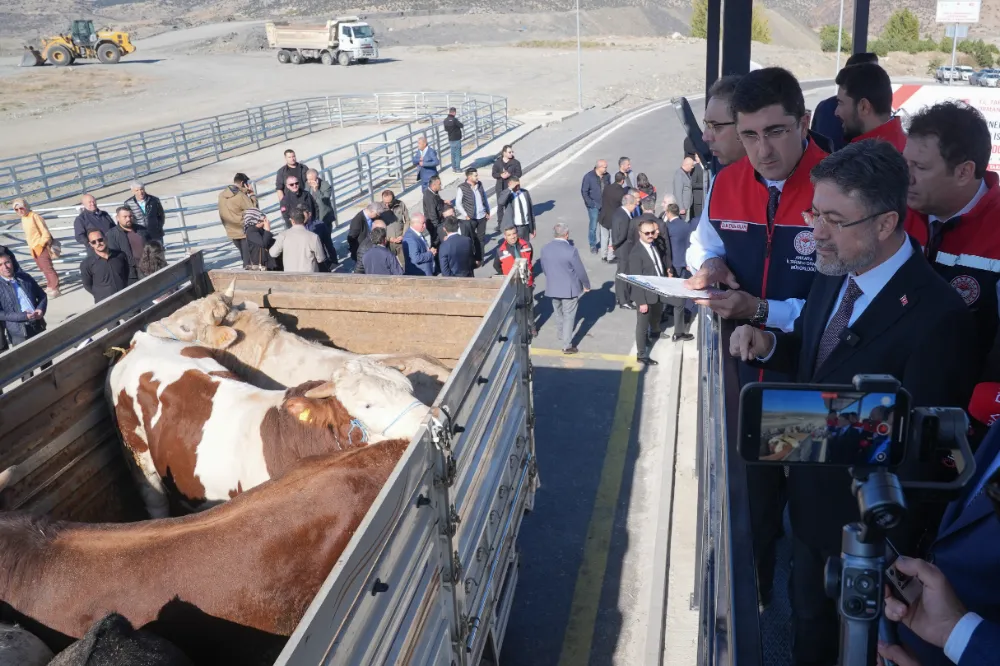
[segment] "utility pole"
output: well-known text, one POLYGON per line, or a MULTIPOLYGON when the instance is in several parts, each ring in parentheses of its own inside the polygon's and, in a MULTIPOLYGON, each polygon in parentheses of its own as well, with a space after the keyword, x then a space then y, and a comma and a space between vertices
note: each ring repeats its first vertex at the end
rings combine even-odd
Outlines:
POLYGON ((954 33, 952 37, 953 41, 953 45, 951 59, 951 68, 948 80, 949 85, 953 84, 956 73, 955 69, 956 57, 956 51, 959 32, 959 24, 954 24, 954 33))
POLYGON ((838 35, 836 52, 837 51, 836 69, 835 76, 839 73, 840 69, 843 30, 844 12, 844 0, 840 0, 840 13, 838 29, 838 35))
POLYGON ((581 39, 580 16, 580 0, 576 0, 577 43, 578 93, 578 110, 583 110, 583 97, 582 74, 582 50, 581 39))

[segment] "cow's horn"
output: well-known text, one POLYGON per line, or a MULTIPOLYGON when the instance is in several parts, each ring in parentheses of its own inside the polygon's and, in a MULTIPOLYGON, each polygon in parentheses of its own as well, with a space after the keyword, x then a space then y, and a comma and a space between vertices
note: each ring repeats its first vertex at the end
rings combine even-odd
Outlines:
POLYGON ((7 468, 7 469, 0 473, 0 490, 2 490, 8 486, 11 482, 16 471, 17 467, 16 465, 7 468))
POLYGON ((233 278, 230 284, 224 293, 224 297, 230 301, 235 297, 236 278, 233 278))

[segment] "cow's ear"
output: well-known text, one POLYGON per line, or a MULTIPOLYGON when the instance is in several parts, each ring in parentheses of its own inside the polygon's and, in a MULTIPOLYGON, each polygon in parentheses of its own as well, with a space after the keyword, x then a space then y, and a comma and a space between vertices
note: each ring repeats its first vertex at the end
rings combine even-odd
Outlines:
POLYGON ((205 342, 210 348, 222 350, 228 348, 237 341, 239 334, 234 328, 227 326, 215 326, 206 328, 205 342))
POLYGON ((306 398, 294 397, 286 400, 283 407, 291 416, 305 423, 311 423, 314 417, 312 401, 306 398))
POLYGON ((336 384, 332 382, 325 382, 307 391, 304 395, 306 398, 313 399, 323 399, 337 396, 336 395, 336 384))

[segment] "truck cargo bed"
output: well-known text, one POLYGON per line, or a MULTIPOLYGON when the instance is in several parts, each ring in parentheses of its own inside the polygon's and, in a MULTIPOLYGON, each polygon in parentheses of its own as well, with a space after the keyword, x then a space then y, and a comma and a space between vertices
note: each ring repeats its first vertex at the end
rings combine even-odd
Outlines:
POLYGON ((194 299, 237 282, 236 301, 249 300, 269 310, 289 329, 311 339, 360 353, 419 352, 437 357, 454 370, 435 402, 442 417, 430 420, 418 433, 286 646, 278 664, 475 664, 498 655, 516 578, 516 538, 523 514, 532 504, 535 482, 530 365, 528 357, 530 300, 522 278, 515 272, 505 279, 405 278, 343 275, 203 271, 200 254, 191 256, 0 357, 0 386, 52 358, 56 364, 0 396, 0 470, 17 463, 12 493, 15 508, 84 522, 117 522, 144 519, 144 509, 127 468, 103 388, 113 349, 127 347, 133 333, 194 299), (142 312, 101 336, 107 326, 142 307, 142 312), (83 340, 101 335, 75 351, 83 340), (172 291, 160 304, 151 301, 172 291))

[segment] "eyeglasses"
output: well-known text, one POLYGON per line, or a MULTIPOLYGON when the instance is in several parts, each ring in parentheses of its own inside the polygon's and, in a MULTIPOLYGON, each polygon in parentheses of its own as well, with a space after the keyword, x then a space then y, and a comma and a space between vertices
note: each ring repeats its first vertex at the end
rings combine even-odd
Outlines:
POLYGON ((736 125, 735 121, 723 122, 715 122, 707 120, 704 120, 703 123, 706 131, 711 131, 715 132, 724 127, 736 125))
POLYGON ((641 231, 640 233, 645 236, 653 236, 657 234, 658 232, 657 230, 654 230, 650 231, 641 231))
POLYGON ((828 220, 822 215, 809 210, 802 213, 803 220, 809 226, 813 228, 817 228, 821 226, 827 226, 838 231, 843 229, 861 224, 891 211, 883 211, 852 222, 832 222, 828 220))
POLYGON ((90 239, 89 244, 94 246, 104 244, 106 239, 102 238, 97 238, 92 240, 91 241, 90 239))
POLYGON ((740 132, 739 139, 743 144, 756 145, 762 138, 770 142, 781 139, 789 135, 799 124, 798 120, 792 124, 780 126, 774 126, 767 129, 760 135, 753 131, 740 132))
POLYGON ((296 182, 290 182, 292 183, 287 183, 287 186, 290 187, 298 187, 300 183, 296 182))

